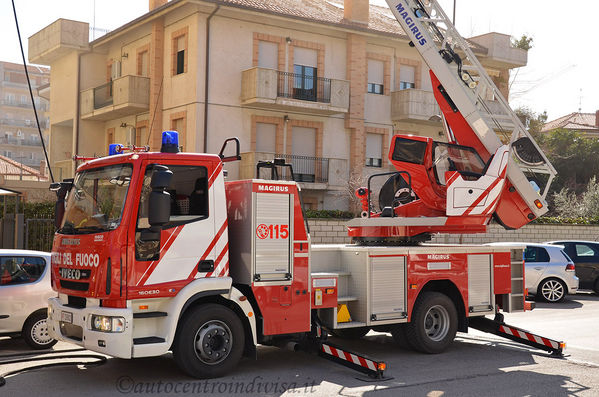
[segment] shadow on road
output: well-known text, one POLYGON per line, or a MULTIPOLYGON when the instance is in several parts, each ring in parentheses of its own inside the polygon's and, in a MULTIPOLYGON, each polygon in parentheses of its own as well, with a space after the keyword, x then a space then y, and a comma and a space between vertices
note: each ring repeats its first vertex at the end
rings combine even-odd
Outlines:
POLYGON ((552 395, 572 395, 590 388, 564 375, 540 374, 537 359, 547 355, 536 354, 525 348, 515 348, 509 341, 505 344, 460 336, 447 352, 437 355, 428 355, 400 349, 389 334, 371 333, 361 340, 346 340, 331 338, 334 342, 355 351, 387 362, 388 368, 385 374, 395 379, 368 383, 355 379, 359 373, 309 354, 293 352, 260 345, 258 350, 259 360, 244 359, 230 376, 209 380, 196 380, 187 377, 180 372, 169 354, 159 357, 128 360, 111 358, 105 366, 95 368, 67 367, 23 374, 9 379, 2 391, 12 396, 23 396, 51 388, 53 395, 117 396, 122 394, 141 395, 151 394, 160 395, 217 395, 278 396, 286 393, 323 395, 367 393, 382 393, 386 395, 515 395, 539 395, 550 389, 552 395))

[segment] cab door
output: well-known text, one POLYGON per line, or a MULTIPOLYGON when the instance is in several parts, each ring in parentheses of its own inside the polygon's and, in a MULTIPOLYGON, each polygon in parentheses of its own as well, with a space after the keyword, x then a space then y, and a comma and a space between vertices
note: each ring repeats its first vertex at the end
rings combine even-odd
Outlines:
POLYGON ((228 257, 226 223, 226 210, 215 203, 214 191, 217 184, 224 192, 224 182, 220 171, 220 177, 210 178, 216 167, 211 163, 202 164, 197 161, 190 162, 180 161, 176 163, 167 161, 152 162, 148 161, 145 167, 144 180, 141 189, 138 213, 135 230, 135 255, 132 288, 129 298, 169 295, 173 295, 182 287, 196 278, 225 276, 228 272, 228 257), (140 236, 144 228, 150 228, 147 217, 150 183, 154 164, 166 166, 173 174, 171 182, 166 191, 170 196, 171 205, 169 222, 163 226, 160 235, 160 241, 143 241, 140 236), (168 289, 159 285, 163 283, 169 283, 168 289))

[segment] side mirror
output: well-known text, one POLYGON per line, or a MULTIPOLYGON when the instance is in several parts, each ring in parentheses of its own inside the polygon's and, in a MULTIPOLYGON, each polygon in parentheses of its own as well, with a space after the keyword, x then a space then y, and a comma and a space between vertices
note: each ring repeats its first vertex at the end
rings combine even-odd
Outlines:
POLYGON ((152 189, 148 199, 148 222, 150 226, 149 230, 142 231, 141 239, 145 241, 153 241, 160 240, 160 228, 169 221, 170 217, 171 198, 169 193, 165 191, 168 187, 171 181, 173 173, 165 166, 159 165, 155 167, 150 184, 152 189))
POLYGON ((60 228, 63 219, 65 214, 65 199, 67 194, 73 186, 74 179, 66 179, 62 182, 55 182, 50 185, 50 190, 55 192, 57 196, 57 200, 55 204, 55 220, 54 224, 56 229, 60 228))

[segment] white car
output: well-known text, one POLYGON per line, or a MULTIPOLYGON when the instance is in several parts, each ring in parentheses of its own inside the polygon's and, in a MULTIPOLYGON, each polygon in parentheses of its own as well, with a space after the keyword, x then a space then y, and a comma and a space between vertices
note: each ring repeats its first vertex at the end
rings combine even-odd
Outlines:
POLYGON ((525 248, 524 252, 525 272, 525 285, 529 294, 548 302, 555 303, 563 301, 567 294, 575 294, 579 287, 579 280, 575 273, 575 265, 571 258, 564 252, 562 246, 548 244, 513 242, 505 243, 492 243, 486 245, 501 246, 517 246, 525 248))
POLYGON ((48 299, 57 295, 51 288, 50 273, 50 253, 26 250, 0 249, 0 336, 22 336, 30 347, 37 349, 46 349, 51 347, 57 342, 49 336, 46 319, 47 315, 48 299))

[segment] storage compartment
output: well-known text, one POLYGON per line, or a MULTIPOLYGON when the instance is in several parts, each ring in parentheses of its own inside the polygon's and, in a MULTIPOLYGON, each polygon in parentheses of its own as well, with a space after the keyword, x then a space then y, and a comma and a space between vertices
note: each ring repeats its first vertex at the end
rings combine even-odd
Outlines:
POLYGON ((370 257, 370 321, 372 322, 403 318, 407 317, 406 300, 406 256, 378 256, 374 255, 370 257))
POLYGON ((492 312, 494 307, 492 298, 494 297, 493 290, 492 255, 488 254, 472 254, 468 256, 468 303, 469 313, 492 312))

